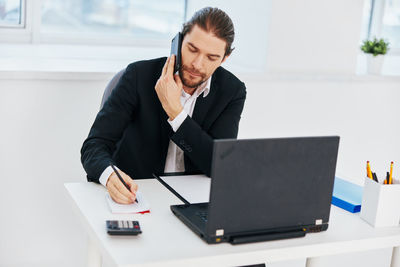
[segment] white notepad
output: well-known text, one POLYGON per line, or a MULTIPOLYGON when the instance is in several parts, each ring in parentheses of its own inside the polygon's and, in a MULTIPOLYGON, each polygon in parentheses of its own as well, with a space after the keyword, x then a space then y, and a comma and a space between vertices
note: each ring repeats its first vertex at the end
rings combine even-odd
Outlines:
POLYGON ((211 178, 204 175, 179 175, 177 176, 160 176, 161 179, 176 191, 184 198, 191 203, 196 203, 209 202, 211 182, 211 178))
POLYGON ((106 200, 110 209, 112 213, 124 213, 122 214, 131 213, 136 213, 149 212, 150 210, 150 206, 143 196, 140 191, 136 191, 136 196, 138 203, 134 202, 133 204, 120 204, 115 202, 111 197, 107 191, 106 194, 106 200))

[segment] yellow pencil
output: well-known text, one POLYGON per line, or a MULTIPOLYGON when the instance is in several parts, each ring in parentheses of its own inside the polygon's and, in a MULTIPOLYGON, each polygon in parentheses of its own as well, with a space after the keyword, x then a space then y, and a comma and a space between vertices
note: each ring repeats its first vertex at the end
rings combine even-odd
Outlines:
POLYGON ((393 168, 393 162, 392 160, 390 167, 389 183, 390 184, 392 184, 392 180, 393 168))
POLYGON ((367 177, 370 177, 368 178, 373 179, 372 172, 371 170, 369 161, 367 161, 367 177))

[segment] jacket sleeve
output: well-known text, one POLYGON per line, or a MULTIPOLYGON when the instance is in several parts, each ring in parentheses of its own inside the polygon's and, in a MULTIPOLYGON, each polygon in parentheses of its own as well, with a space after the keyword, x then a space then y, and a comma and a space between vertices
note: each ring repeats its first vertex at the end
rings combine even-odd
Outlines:
POLYGON ((191 160, 194 165, 208 176, 211 176, 211 163, 213 148, 213 139, 237 138, 240 119, 246 97, 246 89, 244 84, 242 82, 242 85, 236 94, 223 111, 213 123, 208 131, 203 130, 199 124, 190 117, 188 115, 179 128, 171 137, 172 141, 183 150, 186 156, 191 160))
POLYGON ((136 86, 136 73, 133 65, 129 65, 117 85, 104 105, 97 115, 95 120, 91 128, 87 139, 85 140, 81 149, 81 161, 86 172, 88 181, 99 182, 99 178, 102 172, 109 166, 116 148, 116 144, 121 138, 138 105, 138 100, 136 86))

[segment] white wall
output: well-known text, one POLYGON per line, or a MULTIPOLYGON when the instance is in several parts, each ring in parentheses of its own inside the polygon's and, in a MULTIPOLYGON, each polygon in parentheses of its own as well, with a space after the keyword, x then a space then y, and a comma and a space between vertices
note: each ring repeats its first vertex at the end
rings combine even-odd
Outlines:
POLYGON ((400 162, 400 143, 398 139, 400 132, 400 126, 396 121, 397 114, 400 114, 400 108, 398 101, 400 94, 400 80, 386 81, 377 81, 373 79, 340 81, 334 79, 330 81, 314 80, 299 80, 289 81, 270 80, 255 82, 251 81, 247 82, 248 92, 248 97, 240 128, 240 137, 276 137, 280 136, 337 135, 341 136, 337 170, 339 174, 346 176, 356 182, 362 183, 365 172, 365 161, 370 160, 379 175, 384 175, 387 170, 391 159, 400 162))
POLYGON ((364 0, 337 0, 333 1, 323 0, 304 0, 300 1, 294 0, 272 0, 268 35, 267 69, 271 72, 293 72, 334 73, 351 74, 355 72, 359 50, 359 43, 361 28, 362 16, 362 12, 364 0))
POLYGON ((232 54, 231 66, 238 64, 241 68, 234 66, 237 70, 244 71, 265 70, 271 73, 329 73, 352 74, 356 71, 364 0, 355 0, 351 1, 343 0, 330 1, 326 0, 274 0, 264 1, 250 0, 246 1, 214 0, 197 0, 188 2, 188 19, 197 10, 206 6, 216 7, 220 8, 229 14, 235 26, 236 34, 234 45, 237 49, 232 54))
POLYGON ((0 166, 1 171, 0 202, 1 217, 0 228, 0 266, 83 266, 86 253, 86 237, 81 224, 72 210, 63 186, 65 182, 82 182, 86 181, 84 172, 80 164, 80 148, 88 132, 90 124, 94 117, 99 105, 105 81, 79 81, 11 80, 0 80, 0 122, 1 126, 0 137, 0 166))

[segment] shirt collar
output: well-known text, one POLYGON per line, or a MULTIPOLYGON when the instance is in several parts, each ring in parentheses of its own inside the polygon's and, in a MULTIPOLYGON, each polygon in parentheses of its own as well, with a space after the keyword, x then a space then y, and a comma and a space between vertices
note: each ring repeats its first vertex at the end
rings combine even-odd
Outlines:
MULTIPOLYGON (((201 84, 200 84, 196 90, 193 94, 192 97, 193 97, 197 98, 200 94, 204 92, 203 97, 205 97, 209 94, 211 85, 211 82, 212 76, 210 76, 209 79, 208 79, 201 84)), ((187 98, 192 96, 188 94, 187 94, 183 89, 182 92, 182 96, 187 97, 187 98)))
POLYGON ((210 90, 210 88, 212 76, 211 75, 208 79, 201 84, 199 86, 194 93, 193 96, 197 98, 200 94, 204 92, 203 97, 205 97, 209 94, 210 90))

